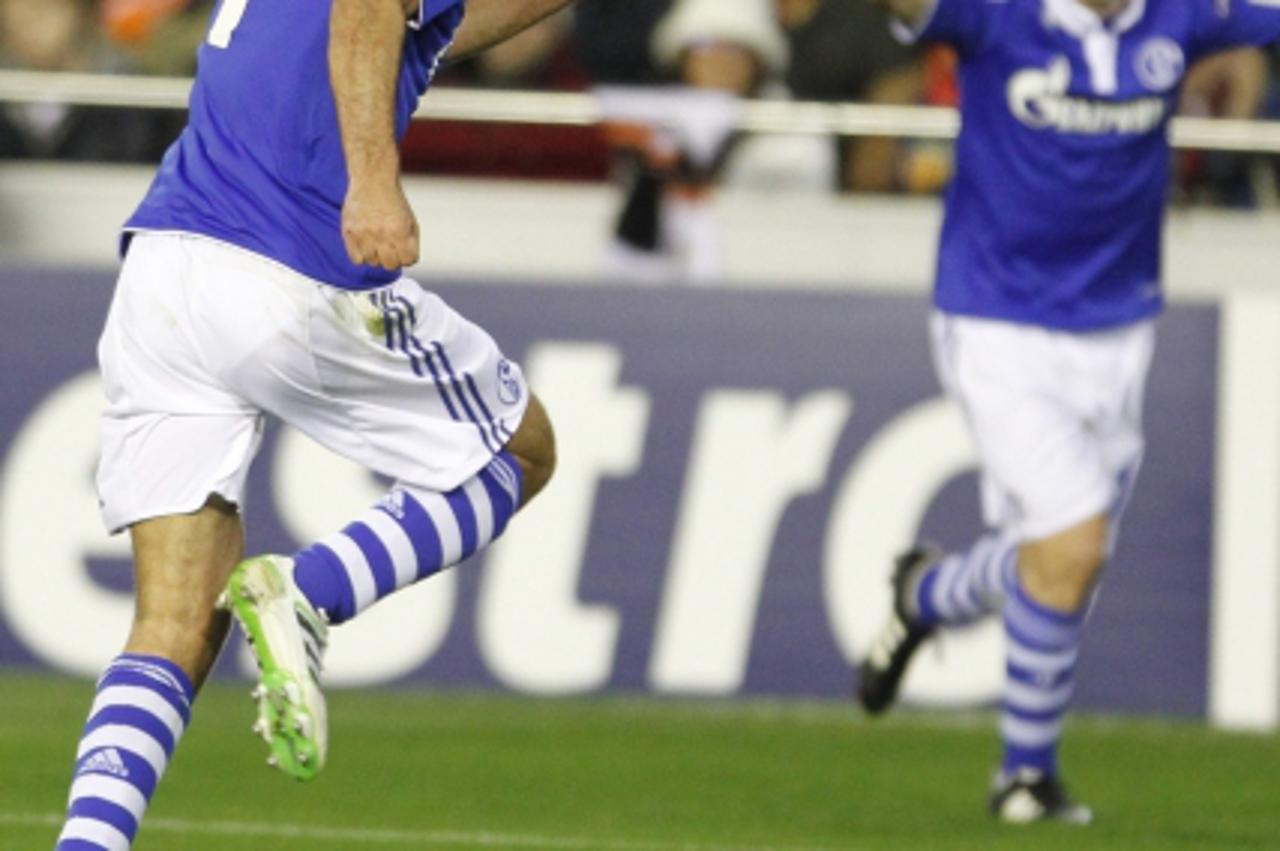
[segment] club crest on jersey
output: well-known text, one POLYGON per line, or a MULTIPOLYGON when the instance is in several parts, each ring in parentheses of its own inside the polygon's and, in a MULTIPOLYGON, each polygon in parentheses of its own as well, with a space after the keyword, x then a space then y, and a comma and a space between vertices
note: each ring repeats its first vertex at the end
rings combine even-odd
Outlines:
POLYGON ((1148 133, 1161 125, 1169 105, 1164 97, 1147 97, 1124 101, 1115 101, 1068 95, 1071 82, 1071 62, 1064 56, 1058 56, 1045 68, 1028 68, 1010 76, 1007 88, 1007 104, 1012 114, 1023 124, 1034 129, 1093 135, 1115 134, 1136 135, 1148 133))
POLYGON ((1185 55, 1181 47, 1171 39, 1163 37, 1154 37, 1144 42, 1135 53, 1134 68, 1137 77, 1144 87, 1154 92, 1165 92, 1174 88, 1181 81, 1186 65, 1185 55))
POLYGON ((504 358, 497 365, 498 389, 498 397, 504 404, 513 405, 519 402, 523 394, 522 383, 520 379, 518 370, 512 362, 504 358))

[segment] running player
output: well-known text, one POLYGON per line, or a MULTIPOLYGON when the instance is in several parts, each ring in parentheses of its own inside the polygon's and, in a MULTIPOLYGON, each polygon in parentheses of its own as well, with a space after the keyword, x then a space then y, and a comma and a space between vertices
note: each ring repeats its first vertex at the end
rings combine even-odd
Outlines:
POLYGON ((1003 617, 1007 642, 1007 674, 1000 728, 1005 750, 989 801, 993 814, 1009 823, 1051 819, 1087 824, 1092 812, 1069 799, 1058 773, 1057 750, 1088 609, 1143 453, 1140 408, 1154 335, 1153 318, 1161 309, 1160 234, 1170 161, 1167 127, 1187 66, 1211 51, 1280 39, 1280 3, 1261 0, 875 0, 890 10, 904 39, 947 42, 958 48, 963 95, 955 177, 948 195, 939 256, 932 332, 935 360, 944 388, 963 407, 981 459, 984 515, 991 529, 966 551, 946 555, 920 547, 900 557, 893 574, 894 612, 859 672, 859 699, 872 714, 889 708, 912 654, 940 626, 960 626, 996 613, 1003 617))
POLYGON ((501 533, 513 513, 543 488, 555 464, 551 427, 517 365, 504 358, 491 337, 401 274, 418 256, 418 227, 400 186, 397 142, 444 54, 467 55, 520 31, 569 0, 221 0, 202 46, 187 127, 166 155, 151 189, 125 228, 125 259, 98 353, 107 395, 97 487, 108 528, 131 531, 136 571, 136 612, 125 650, 104 671, 80 745, 59 850, 127 849, 190 717, 191 706, 226 637, 230 616, 215 605, 223 593, 253 642, 262 673, 259 728, 281 770, 304 780, 324 766, 328 733, 318 674, 328 627, 350 620, 383 596, 464 559, 501 533), (383 501, 342 530, 290 557, 242 559, 243 533, 238 508, 268 413, 396 483, 383 501))

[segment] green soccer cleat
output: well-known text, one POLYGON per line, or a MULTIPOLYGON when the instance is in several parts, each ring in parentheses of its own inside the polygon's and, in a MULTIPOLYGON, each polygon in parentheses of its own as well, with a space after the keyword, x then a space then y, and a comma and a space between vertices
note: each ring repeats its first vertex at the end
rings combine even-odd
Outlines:
POLYGON ((250 644, 260 672, 260 682, 252 694, 258 705, 258 718, 252 729, 272 747, 268 763, 300 781, 312 780, 324 766, 327 753, 327 717, 325 699, 320 686, 321 665, 327 642, 328 626, 324 615, 313 607, 292 581, 293 561, 288 557, 268 555, 246 559, 235 568, 227 586, 226 605, 238 620, 250 644))

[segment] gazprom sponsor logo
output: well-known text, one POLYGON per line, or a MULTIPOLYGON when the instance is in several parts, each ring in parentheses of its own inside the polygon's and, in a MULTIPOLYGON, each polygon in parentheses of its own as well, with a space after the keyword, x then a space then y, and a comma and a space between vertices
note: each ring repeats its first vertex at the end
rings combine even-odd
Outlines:
POLYGON ((1015 73, 1010 79, 1007 90, 1007 99, 1011 113, 1023 124, 1034 129, 1056 130, 1061 132, 1099 135, 1108 134, 1139 135, 1149 133, 1161 126, 1169 108, 1165 97, 1150 97, 1121 102, 1114 102, 1067 95, 1071 80, 1070 62, 1064 57, 1058 57, 1045 69, 1028 69, 1015 73))

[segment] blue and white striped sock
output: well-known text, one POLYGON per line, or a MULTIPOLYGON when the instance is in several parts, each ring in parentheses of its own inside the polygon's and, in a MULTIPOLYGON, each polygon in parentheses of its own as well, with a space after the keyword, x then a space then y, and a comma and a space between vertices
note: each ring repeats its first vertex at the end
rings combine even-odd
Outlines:
POLYGON ((1000 731, 1005 745, 1004 771, 1011 774, 1021 768, 1032 768, 1051 775, 1056 771, 1057 746, 1062 734, 1063 719, 1071 697, 1086 611, 1065 613, 1049 609, 1031 600, 1019 582, 1012 590, 1005 605, 1004 620, 1007 643, 1007 677, 1000 731))
POLYGON ((389 594, 467 558, 499 536, 519 506, 522 489, 522 471, 514 457, 504 449, 485 469, 459 487, 445 494, 400 486, 353 523, 294 555, 294 581, 313 606, 325 612, 331 624, 341 624, 389 594))
POLYGON ((125 851, 131 846, 148 803, 190 719, 195 690, 187 675, 170 661, 158 657, 123 653, 109 665, 97 684, 97 692, 79 746, 66 820, 55 851, 125 851))
POLYGON ((918 618, 923 625, 962 625, 974 622, 1001 609, 1011 583, 1016 579, 1017 544, 995 532, 980 537, 967 551, 947 555, 926 571, 916 587, 916 603, 918 618))

